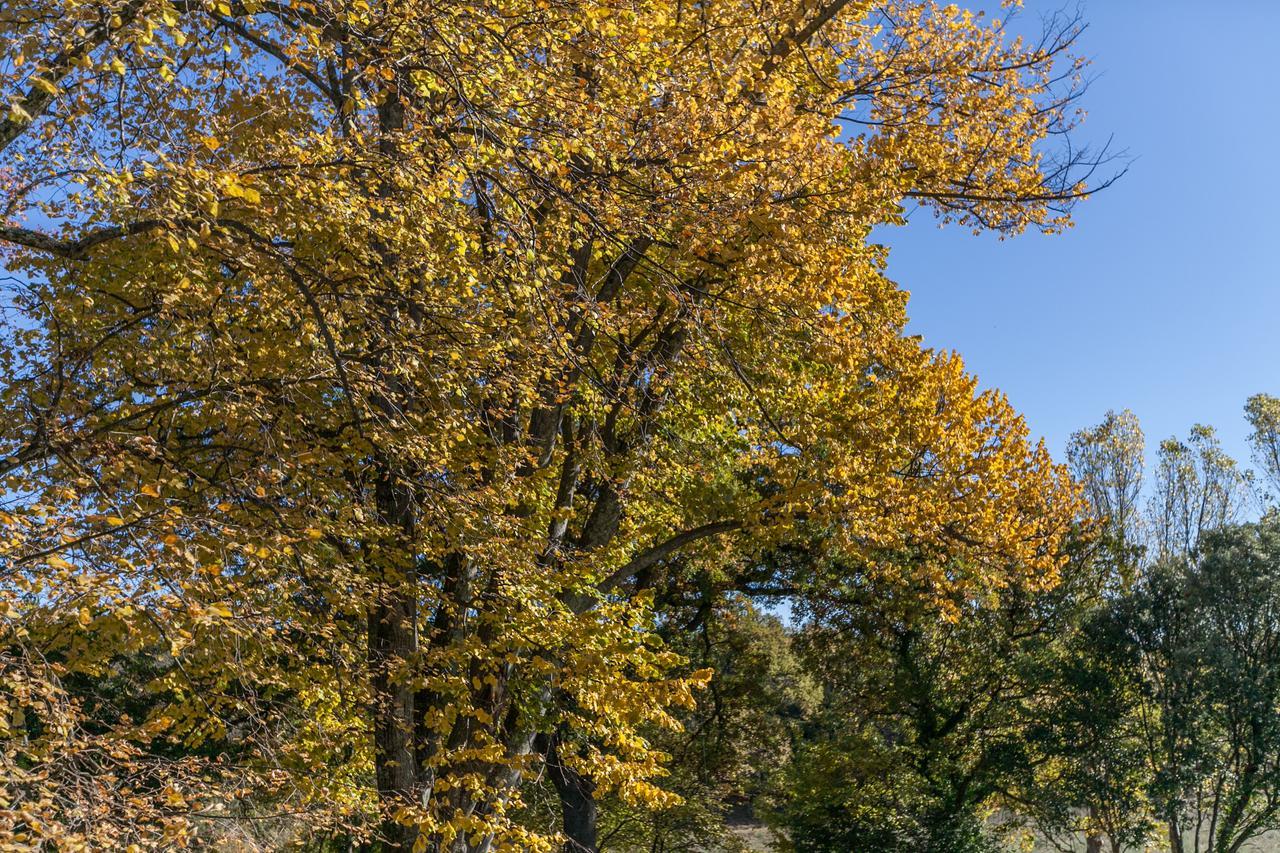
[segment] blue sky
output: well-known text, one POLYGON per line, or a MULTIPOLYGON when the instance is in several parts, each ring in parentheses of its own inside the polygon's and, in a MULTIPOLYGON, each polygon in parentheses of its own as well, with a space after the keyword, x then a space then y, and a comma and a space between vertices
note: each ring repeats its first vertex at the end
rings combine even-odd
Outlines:
MULTIPOLYGON (((1280 169, 1280 63, 1276 63, 1280 1, 1234 0, 1207 10, 1204 4, 1171 0, 1094 0, 1081 7, 1089 25, 1080 43, 1096 78, 1083 103, 1089 113, 1080 137, 1098 143, 1109 136, 1134 159, 1124 179, 1076 208, 1076 227, 1062 236, 1030 234, 1003 242, 953 227, 941 229, 926 211, 917 212, 906 227, 879 231, 876 238, 892 247, 888 274, 910 292, 910 329, 933 347, 958 350, 986 387, 1000 387, 1059 458, 1072 430, 1098 422, 1108 408, 1130 408, 1141 418, 1150 451, 1159 440, 1202 422, 1217 427, 1227 450, 1243 462, 1249 460, 1242 409, 1246 397, 1261 390, 1280 395, 1280 169)), ((1037 30, 1039 17, 1062 6, 1052 0, 1026 0, 1023 26, 1037 30)))

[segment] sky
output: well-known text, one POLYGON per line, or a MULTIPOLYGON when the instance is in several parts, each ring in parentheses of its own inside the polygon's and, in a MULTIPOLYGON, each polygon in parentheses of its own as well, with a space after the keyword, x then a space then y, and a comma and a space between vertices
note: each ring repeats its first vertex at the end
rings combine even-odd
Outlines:
MULTIPOLYGON (((1280 153, 1280 64, 1275 60, 1280 11, 1277 0, 1229 0, 1213 7, 1181 0, 1093 0, 1081 6, 1088 27, 1079 43, 1094 80, 1082 103, 1089 112, 1078 138, 1126 149, 1131 161, 1123 179, 1075 208, 1076 227, 1056 237, 1032 234, 1001 241, 953 226, 940 229, 928 211, 917 211, 906 226, 878 231, 875 238, 891 247, 888 274, 911 294, 909 330, 934 348, 957 350, 986 387, 1001 388, 1059 459, 1073 430, 1097 423, 1108 409, 1131 408, 1144 426, 1149 457, 1158 441, 1204 422, 1217 428, 1226 450, 1244 463, 1249 457, 1242 407, 1247 396, 1263 391, 1280 396, 1280 153)), ((1062 7, 1063 0, 1026 0, 1023 26, 1039 31, 1039 18, 1062 7)))

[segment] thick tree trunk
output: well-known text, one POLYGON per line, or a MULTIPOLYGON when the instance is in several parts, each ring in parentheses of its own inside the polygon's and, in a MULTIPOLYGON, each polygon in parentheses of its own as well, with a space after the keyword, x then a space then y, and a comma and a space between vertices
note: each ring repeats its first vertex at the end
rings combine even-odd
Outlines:
MULTIPOLYGON (((414 651, 414 633, 412 627, 412 610, 414 603, 402 594, 392 593, 390 601, 374 603, 369 612, 369 652, 373 694, 373 724, 375 755, 375 773, 379 797, 385 810, 389 812, 413 801, 416 784, 416 770, 412 740, 414 717, 414 694, 406 685, 402 674, 398 676, 395 672, 414 651)), ((391 850, 411 850, 416 834, 412 829, 389 820, 384 822, 381 834, 391 850)))
MULTIPOLYGON (((408 667, 416 663, 418 647, 417 619, 419 605, 416 588, 416 557, 412 547, 416 529, 416 510, 411 480, 394 459, 380 456, 376 463, 375 502, 379 520, 397 529, 403 540, 377 556, 373 601, 368 606, 368 663, 372 694, 371 708, 376 782, 383 818, 380 836, 386 850, 411 851, 419 833, 415 826, 403 826, 391 817, 398 808, 415 803, 419 795, 418 766, 415 744, 416 729, 415 694, 409 684, 408 667)), ((377 151, 392 164, 399 157, 395 137, 404 127, 404 106, 396 92, 389 89, 378 107, 379 138, 377 151)), ((379 364, 378 373, 385 386, 370 396, 370 400, 384 415, 394 419, 402 402, 391 399, 402 388, 379 364)), ((377 241, 373 246, 388 273, 399 265, 399 256, 392 248, 377 241)), ((389 304, 381 319, 384 334, 393 332, 395 311, 389 304)), ((378 185, 377 196, 387 198, 394 192, 388 184, 378 185)))
MULTIPOLYGON (((412 567, 383 566, 376 600, 370 603, 368 614, 368 651, 372 696, 372 726, 374 739, 376 785, 385 816, 414 801, 417 787, 417 765, 414 746, 415 720, 415 697, 405 669, 417 654, 417 603, 412 567)), ((414 526, 412 500, 403 488, 397 485, 389 473, 383 473, 377 484, 375 497, 381 519, 397 526, 411 539, 414 526)), ((411 850, 417 835, 416 828, 404 826, 388 818, 384 821, 380 835, 389 850, 411 850)))
POLYGON ((558 793, 561 803, 563 831, 566 837, 564 853, 598 853, 597 829, 598 811, 594 798, 595 782, 561 763, 559 735, 553 735, 546 739, 546 763, 549 776, 558 793))

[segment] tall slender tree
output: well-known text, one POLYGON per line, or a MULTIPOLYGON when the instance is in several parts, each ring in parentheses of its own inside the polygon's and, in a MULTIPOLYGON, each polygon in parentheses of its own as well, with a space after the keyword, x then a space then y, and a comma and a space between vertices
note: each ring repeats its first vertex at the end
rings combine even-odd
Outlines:
POLYGON ((1160 443, 1153 493, 1148 510, 1151 533, 1151 552, 1154 559, 1174 560, 1193 553, 1206 533, 1239 521, 1250 499, 1251 474, 1241 471, 1236 461, 1223 451, 1214 428, 1196 424, 1185 442, 1172 437, 1160 443))
POLYGON ((1145 439, 1137 417, 1127 409, 1120 412, 1108 411, 1102 422, 1094 427, 1073 433, 1067 449, 1067 459, 1074 478, 1081 484, 1091 517, 1101 520, 1105 545, 1114 565, 1116 579, 1123 587, 1131 584, 1144 547, 1144 534, 1141 505, 1144 470, 1145 439))
POLYGON ((1271 505, 1280 504, 1280 398, 1261 393, 1252 396, 1246 401, 1245 410, 1246 418, 1252 429, 1249 439, 1255 459, 1272 492, 1266 496, 1271 505))

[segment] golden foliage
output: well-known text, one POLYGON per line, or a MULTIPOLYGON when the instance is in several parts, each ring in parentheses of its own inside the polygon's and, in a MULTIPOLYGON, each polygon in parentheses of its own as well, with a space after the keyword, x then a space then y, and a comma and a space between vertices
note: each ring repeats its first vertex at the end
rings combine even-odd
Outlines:
POLYGON ((913 546, 937 589, 997 587, 1014 575, 1051 583, 1076 496, 1000 395, 979 392, 956 356, 932 354, 902 333, 906 295, 887 279, 871 228, 899 221, 909 198, 969 227, 1058 229, 1083 184, 1039 149, 1071 117, 1069 27, 1034 45, 1008 38, 999 23, 934 3, 519 0, 467 3, 405 0, 29 0, 1 11, 0 164, 11 285, 0 440, 6 493, 0 579, 6 675, 0 846, 176 847, 207 831, 213 817, 255 809, 305 814, 313 831, 377 832, 420 848, 539 850, 552 845, 512 821, 522 773, 536 766, 535 735, 561 725, 591 738, 581 769, 629 800, 662 805, 662 761, 637 732, 690 700, 699 680, 670 678, 675 658, 654 639, 647 573, 739 560, 814 524, 850 555, 913 546), (110 786, 113 798, 79 795, 84 785, 110 786))

